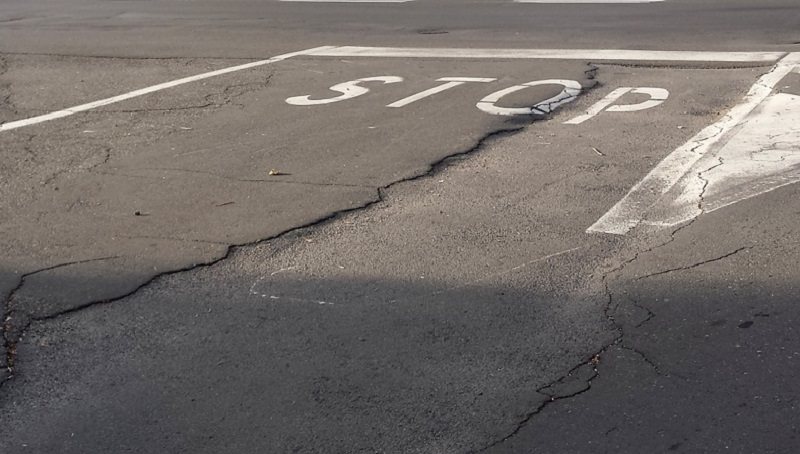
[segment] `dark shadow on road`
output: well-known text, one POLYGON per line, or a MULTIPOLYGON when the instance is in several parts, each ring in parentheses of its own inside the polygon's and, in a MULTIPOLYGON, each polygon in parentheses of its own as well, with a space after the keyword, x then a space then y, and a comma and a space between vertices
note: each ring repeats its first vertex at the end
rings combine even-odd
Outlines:
POLYGON ((165 277, 128 298, 33 324, 17 347, 17 375, 4 387, 0 425, 2 452, 471 452, 490 446, 502 452, 598 452, 618 446, 617 452, 664 452, 684 446, 691 452, 714 452, 724 444, 739 452, 780 452, 796 440, 798 381, 797 284, 779 276, 736 284, 708 275, 672 273, 645 280, 616 282, 609 321, 607 295, 587 277, 562 277, 528 286, 532 274, 546 273, 551 265, 532 268, 519 275, 463 286, 420 279, 377 280, 344 275, 339 278, 247 265, 233 259, 217 266, 165 277), (576 377, 560 380, 572 369, 576 377))

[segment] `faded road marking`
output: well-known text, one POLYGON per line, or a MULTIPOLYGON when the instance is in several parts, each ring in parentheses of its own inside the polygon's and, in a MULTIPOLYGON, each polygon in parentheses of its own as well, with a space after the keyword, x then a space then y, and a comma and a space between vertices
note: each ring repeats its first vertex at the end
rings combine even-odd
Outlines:
POLYGON ((665 0, 513 0, 517 3, 534 3, 557 4, 624 4, 647 3, 663 2, 665 0))
POLYGON ((278 0, 284 2, 290 2, 313 3, 402 3, 411 2, 415 0, 278 0))
POLYGON ((494 278, 501 277, 520 270, 532 265, 548 261, 551 259, 572 253, 584 249, 584 247, 580 246, 556 252, 534 259, 504 270, 489 274, 481 278, 436 292, 432 293, 432 295, 437 295, 471 286, 494 278))
MULTIPOLYGON (((435 296, 461 289, 492 279, 504 276, 515 272, 536 264, 546 262, 552 259, 578 251, 583 250, 584 246, 580 246, 548 254, 522 263, 515 266, 488 274, 484 276, 459 285, 445 288, 441 290, 430 293, 430 296, 435 296)), ((254 296, 272 301, 282 301, 300 303, 310 303, 320 305, 335 305, 335 302, 314 298, 303 298, 295 296, 286 296, 274 294, 268 290, 263 290, 259 287, 265 284, 265 281, 278 275, 297 270, 296 265, 291 267, 283 268, 260 277, 250 286, 249 293, 254 296)), ((409 300, 407 298, 389 300, 393 303, 409 300)), ((317 272, 318 277, 323 273, 317 272)))
POLYGON ((266 275, 259 278, 250 286, 249 293, 255 296, 268 299, 271 301, 282 301, 304 303, 311 303, 321 305, 333 305, 336 303, 319 300, 286 296, 279 296, 268 293, 261 292, 257 290, 257 287, 267 279, 288 272, 294 271, 298 268, 292 265, 291 267, 283 268, 266 275))

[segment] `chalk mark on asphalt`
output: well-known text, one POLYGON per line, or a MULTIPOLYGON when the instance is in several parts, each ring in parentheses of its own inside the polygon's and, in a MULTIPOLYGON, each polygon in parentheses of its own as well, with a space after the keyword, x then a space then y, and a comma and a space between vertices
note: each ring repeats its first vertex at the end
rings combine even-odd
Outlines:
MULTIPOLYGON (((441 290, 430 293, 430 296, 437 296, 474 285, 494 278, 501 277, 520 270, 532 265, 543 262, 584 249, 584 247, 580 246, 556 252, 531 260, 522 263, 513 267, 489 274, 479 278, 456 286, 452 286, 441 290)), ((336 303, 319 299, 300 298, 291 296, 282 296, 259 290, 258 286, 266 280, 275 276, 296 270, 297 266, 289 266, 291 267, 282 268, 260 277, 250 286, 249 293, 260 298, 266 298, 273 301, 277 301, 281 300, 290 302, 307 303, 312 303, 320 305, 333 305, 336 303)), ((388 302, 393 303, 404 301, 404 299, 393 299, 388 302)))

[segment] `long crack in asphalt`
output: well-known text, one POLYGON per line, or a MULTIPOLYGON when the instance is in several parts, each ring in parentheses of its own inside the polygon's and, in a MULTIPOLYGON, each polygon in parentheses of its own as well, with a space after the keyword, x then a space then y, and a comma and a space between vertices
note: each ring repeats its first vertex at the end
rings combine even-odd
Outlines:
MULTIPOLYGON (((235 249, 254 245, 279 238, 300 230, 324 225, 348 213, 365 209, 385 201, 384 191, 396 185, 435 175, 456 160, 469 156, 481 150, 488 141, 519 132, 525 127, 513 127, 489 132, 476 141, 475 145, 463 151, 452 154, 430 165, 427 171, 377 188, 375 198, 358 206, 333 212, 316 220, 267 238, 244 244, 227 245, 225 253, 206 262, 156 274, 128 293, 114 298, 91 302, 60 312, 37 318, 29 318, 20 325, 15 325, 16 317, 13 308, 13 297, 24 285, 26 278, 39 273, 60 267, 93 261, 111 259, 109 257, 72 262, 41 269, 21 276, 17 286, 5 297, 3 331, 7 373, 0 377, 0 390, 14 375, 14 366, 16 362, 16 346, 29 326, 36 321, 50 320, 100 304, 109 304, 131 296, 159 279, 167 276, 213 265, 230 257, 235 249)), ((618 347, 632 352, 660 376, 671 376, 644 352, 626 343, 624 325, 615 319, 614 312, 623 302, 617 302, 608 282, 611 277, 620 273, 643 256, 674 242, 678 234, 692 225, 697 220, 695 216, 671 231, 667 240, 649 247, 635 249, 629 257, 601 275, 600 282, 606 301, 603 311, 605 318, 616 334, 611 340, 592 353, 562 376, 538 388, 536 392, 542 395, 543 401, 523 417, 508 434, 472 452, 485 452, 513 438, 550 405, 561 400, 574 398, 591 390, 593 381, 600 376, 599 369, 603 356, 613 348, 618 347)), ((701 260, 686 266, 665 270, 639 277, 635 280, 640 280, 673 272, 691 269, 725 259, 752 248, 752 246, 745 246, 718 257, 701 260)), ((628 304, 641 308, 647 313, 647 317, 633 326, 637 329, 658 316, 652 311, 629 298, 628 304)), ((703 213, 704 193, 709 182, 705 181, 698 199, 698 215, 703 213)), ((698 142, 697 147, 716 136, 715 134, 698 142)), ((178 171, 182 169, 159 169, 178 171)), ((703 179, 702 171, 697 177, 703 179)), ((255 183, 266 182, 254 179, 255 183)), ((0 58, 0 69, 4 66, 0 58)), ((593 75, 594 67, 588 74, 593 75)), ((221 178, 226 178, 220 175, 212 175, 221 178)), ((208 106, 196 106, 203 109, 208 106)))
MULTIPOLYGON (((375 198, 360 205, 330 213, 308 223, 294 227, 278 234, 248 243, 238 244, 228 244, 225 253, 217 257, 211 257, 205 262, 197 263, 181 268, 157 273, 145 280, 131 291, 113 298, 87 302, 65 310, 38 317, 25 316, 14 314, 12 297, 24 287, 25 278, 54 268, 50 267, 29 272, 20 277, 17 285, 4 299, 3 345, 5 350, 5 373, 0 378, 0 390, 15 376, 15 365, 18 360, 15 348, 33 322, 51 320, 95 306, 113 303, 131 296, 160 279, 168 276, 214 265, 230 257, 236 249, 255 245, 274 240, 300 230, 321 226, 351 212, 362 210, 385 201, 384 191, 400 184, 436 175, 455 162, 474 154, 485 148, 488 142, 515 134, 523 130, 526 126, 512 126, 494 130, 477 139, 474 145, 462 151, 456 152, 430 164, 427 170, 415 175, 395 181, 385 186, 375 188, 375 198), (20 325, 15 325, 15 320, 23 321, 20 325)), ((61 267, 98 259, 93 259, 57 265, 61 267)))
MULTIPOLYGON (((693 225, 700 215, 704 213, 705 194, 709 183, 703 174, 725 164, 720 157, 718 163, 698 173, 697 177, 704 182, 697 200, 697 214, 671 231, 666 241, 644 248, 636 248, 628 259, 622 261, 616 266, 602 274, 600 281, 605 294, 606 302, 603 312, 606 319, 617 333, 614 338, 573 368, 565 375, 537 389, 536 392, 548 398, 522 418, 510 433, 473 452, 478 453, 487 451, 502 444, 515 437, 524 427, 528 425, 551 404, 560 400, 573 398, 591 390, 592 382, 599 377, 599 366, 605 353, 616 347, 633 352, 659 376, 674 376, 682 379, 683 377, 665 372, 657 363, 644 352, 626 342, 624 326, 615 319, 614 313, 623 302, 615 302, 614 294, 609 285, 609 279, 640 259, 644 255, 649 254, 674 242, 679 234, 693 225), (560 384, 578 379, 579 385, 573 385, 574 391, 562 394, 546 392, 560 384), (586 370, 592 371, 587 375, 586 370)), ((752 249, 754 246, 744 246, 721 256, 700 260, 688 265, 660 271, 636 278, 635 281, 679 271, 692 269, 729 258, 741 252, 752 249)), ((633 327, 638 328, 653 320, 658 315, 629 297, 628 304, 645 310, 648 316, 633 327)), ((719 135, 721 131, 699 141, 691 151, 695 151, 708 141, 719 135)))
MULTIPOLYGON (((645 364, 661 377, 673 377, 684 380, 683 376, 665 371, 657 362, 646 353, 627 342, 624 325, 615 319, 614 312, 623 302, 616 302, 615 294, 609 284, 610 278, 618 274, 645 255, 653 252, 675 241, 678 234, 693 224, 697 216, 672 231, 666 241, 644 249, 636 248, 628 259, 604 273, 600 279, 606 300, 604 315, 617 334, 614 338, 571 369, 563 376, 538 388, 536 392, 547 398, 523 417, 507 435, 471 452, 480 453, 490 450, 510 440, 519 434, 522 429, 533 422, 536 416, 540 414, 549 406, 557 401, 574 398, 591 390, 593 381, 601 375, 599 369, 603 357, 608 351, 615 347, 632 352, 645 364), (556 391, 563 388, 565 384, 569 384, 567 391, 560 393, 556 391)), ((699 260, 685 266, 659 271, 633 280, 639 280, 674 272, 693 269, 729 258, 741 252, 749 250, 754 246, 745 246, 717 257, 699 260)), ((647 313, 647 317, 632 327, 639 328, 657 317, 656 313, 628 297, 628 304, 642 309, 647 313)))

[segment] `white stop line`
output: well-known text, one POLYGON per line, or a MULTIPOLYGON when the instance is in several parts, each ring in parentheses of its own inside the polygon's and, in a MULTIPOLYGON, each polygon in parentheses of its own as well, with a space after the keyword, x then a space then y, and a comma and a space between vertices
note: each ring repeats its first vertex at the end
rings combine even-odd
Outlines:
POLYGON ((415 0, 278 0, 284 2, 292 2, 315 3, 404 3, 413 1, 415 0))

